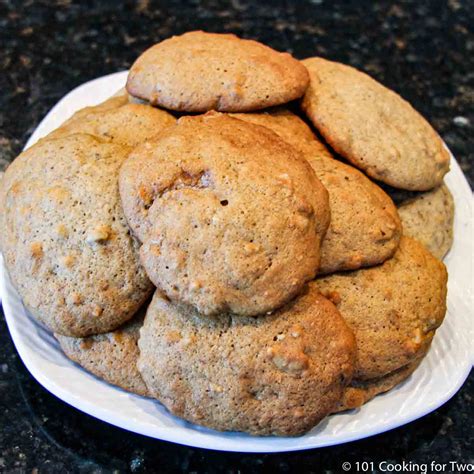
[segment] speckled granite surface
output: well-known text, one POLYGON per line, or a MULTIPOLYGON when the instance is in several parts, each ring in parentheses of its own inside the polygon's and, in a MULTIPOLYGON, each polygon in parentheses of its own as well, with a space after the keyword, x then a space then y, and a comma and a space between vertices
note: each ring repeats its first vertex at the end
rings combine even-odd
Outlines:
MULTIPOLYGON (((362 68, 403 95, 435 125, 461 164, 472 186, 474 181, 473 153, 474 45, 474 4, 468 0, 383 2, 314 0, 310 1, 193 1, 129 2, 11 1, 0 2, 0 167, 4 168, 19 152, 34 128, 54 103, 75 86, 99 76, 128 68, 135 57, 147 46, 170 35, 192 29, 233 32, 246 37, 259 39, 278 49, 291 51, 298 57, 320 54, 362 68)), ((446 405, 420 420, 386 434, 333 448, 277 455, 250 455, 219 453, 177 446, 128 433, 100 422, 69 407, 41 388, 26 371, 13 346, 2 316, 0 320, 0 472, 259 472, 272 470, 276 472, 341 472, 342 461, 407 462, 474 462, 473 394, 474 378, 472 374, 460 392, 446 405)))

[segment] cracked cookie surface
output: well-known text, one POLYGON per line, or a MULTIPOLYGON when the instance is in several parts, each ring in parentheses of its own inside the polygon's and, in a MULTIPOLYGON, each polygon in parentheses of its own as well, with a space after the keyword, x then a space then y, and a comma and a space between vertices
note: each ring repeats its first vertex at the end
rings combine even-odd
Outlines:
POLYGON ((201 116, 181 118, 176 125, 165 130, 154 141, 134 150, 120 170, 120 190, 125 213, 132 229, 142 242, 141 260, 153 282, 172 300, 193 306, 203 313, 212 314, 228 311, 243 315, 255 315, 274 310, 298 294, 306 282, 314 277, 319 263, 319 246, 329 222, 329 209, 327 192, 316 177, 310 166, 297 151, 268 129, 217 113, 212 113, 201 116))
POLYGON ((226 431, 243 431, 258 435, 298 435, 312 428, 325 416, 335 409, 352 374, 355 351, 354 336, 332 303, 320 295, 312 282, 300 296, 273 314, 260 317, 239 317, 223 314, 216 317, 203 316, 194 311, 184 311, 156 293, 146 315, 139 339, 140 353, 138 367, 152 396, 161 401, 172 413, 189 421, 215 429, 226 431))

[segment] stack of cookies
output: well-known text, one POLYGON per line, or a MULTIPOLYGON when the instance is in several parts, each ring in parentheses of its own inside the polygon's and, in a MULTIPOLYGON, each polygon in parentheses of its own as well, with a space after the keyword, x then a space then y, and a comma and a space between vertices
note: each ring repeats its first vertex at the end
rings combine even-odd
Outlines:
POLYGON ((449 154, 435 131, 405 100, 360 71, 319 57, 300 61, 261 44, 231 35, 192 32, 163 41, 144 52, 131 67, 126 88, 98 106, 81 109, 60 127, 19 156, 8 169, 1 183, 1 248, 11 278, 29 312, 55 334, 67 356, 97 376, 128 391, 159 400, 171 413, 194 423, 219 430, 248 432, 257 435, 301 435, 331 413, 355 408, 406 379, 422 361, 445 314, 447 273, 440 260, 452 245, 453 200, 442 180, 449 168, 449 154))

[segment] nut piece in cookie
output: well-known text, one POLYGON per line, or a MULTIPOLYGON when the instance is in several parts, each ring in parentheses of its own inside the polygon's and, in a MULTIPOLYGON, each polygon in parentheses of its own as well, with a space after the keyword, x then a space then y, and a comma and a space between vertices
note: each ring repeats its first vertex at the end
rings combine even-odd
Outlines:
POLYGON ((449 169, 449 154, 441 139, 427 121, 405 100, 367 75, 349 66, 319 58, 310 58, 303 61, 310 74, 310 84, 301 103, 302 108, 324 138, 334 150, 371 177, 395 187, 410 190, 429 190, 441 184, 444 176, 449 169))
POLYGON ((152 104, 178 111, 201 112, 212 110, 232 112, 251 111, 285 103, 302 96, 308 84, 309 78, 305 67, 288 53, 280 53, 256 41, 242 39, 232 34, 219 34, 195 31, 172 37, 153 46, 147 50, 135 61, 128 76, 127 89, 131 95, 148 101, 152 104))
POLYGON ((118 175, 120 166, 127 156, 130 148, 106 142, 87 134, 76 134, 61 138, 42 140, 18 156, 7 170, 1 184, 0 195, 1 247, 10 276, 25 304, 32 314, 54 332, 65 335, 79 337, 111 331, 132 317, 150 294, 152 286, 139 262, 139 244, 131 235, 121 207, 118 186, 118 175))
POLYGON ((78 111, 62 125, 48 135, 46 139, 62 137, 76 133, 86 133, 114 143, 134 147, 153 137, 162 129, 174 123, 176 119, 166 111, 142 104, 130 103, 127 94, 114 96, 99 105, 85 108, 78 111))
POLYGON ((157 292, 148 310, 139 338, 140 353, 138 367, 152 396, 157 398, 174 414, 194 423, 222 431, 242 431, 257 435, 295 436, 306 432, 337 407, 352 373, 355 353, 354 336, 332 303, 320 295, 311 283, 309 288, 295 300, 273 314, 255 318, 221 314, 217 317, 203 316, 194 311, 186 311, 174 305, 157 292))
POLYGON ((217 113, 210 113, 202 116, 180 118, 176 125, 164 130, 155 140, 135 149, 124 164, 120 173, 120 189, 124 211, 132 229, 142 242, 141 260, 151 280, 173 301, 188 304, 209 315, 228 311, 241 315, 255 315, 274 310, 298 294, 306 282, 313 278, 319 264, 319 246, 329 222, 328 194, 303 156, 268 129, 217 113))
POLYGON ((143 324, 145 310, 143 310, 122 326, 108 333, 81 338, 76 338, 55 334, 66 356, 96 376, 112 384, 120 387, 130 392, 146 396, 147 390, 143 380, 137 368, 137 362, 139 354, 138 347, 139 330, 143 324))
POLYGON ((446 311, 447 273, 444 264, 436 259, 418 241, 402 236, 399 248, 393 257, 376 267, 322 277, 316 280, 321 293, 337 303, 338 310, 355 333, 357 344, 357 362, 353 380, 363 381, 382 377, 412 362, 427 351, 436 330, 443 321, 446 311))
POLYGON ((444 184, 439 187, 429 192, 421 193, 402 203, 398 209, 399 214, 402 221, 404 234, 414 238, 426 246, 431 253, 437 258, 442 259, 452 246, 453 240, 454 204, 453 198, 447 186, 444 184))

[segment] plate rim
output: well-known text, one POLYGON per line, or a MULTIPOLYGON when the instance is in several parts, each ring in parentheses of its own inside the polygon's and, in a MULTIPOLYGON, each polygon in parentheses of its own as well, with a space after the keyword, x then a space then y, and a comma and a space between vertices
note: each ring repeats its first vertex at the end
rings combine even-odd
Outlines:
MULTIPOLYGON (((126 430, 149 437, 192 447, 220 451, 256 453, 269 453, 298 451, 342 444, 370 437, 400 427, 424 416, 440 407, 455 395, 464 383, 469 375, 474 358, 474 352, 470 361, 466 361, 464 369, 456 384, 452 385, 436 402, 426 406, 424 410, 398 418, 396 422, 382 426, 377 426, 371 430, 367 430, 362 436, 356 432, 346 435, 342 441, 333 441, 329 439, 315 446, 314 441, 309 438, 304 443, 304 436, 295 438, 275 437, 264 437, 248 436, 245 440, 251 440, 240 447, 232 445, 241 443, 242 439, 233 440, 229 437, 223 440, 224 445, 230 440, 230 446, 213 446, 209 446, 209 440, 200 436, 195 441, 192 437, 185 443, 177 432, 176 439, 173 435, 176 429, 172 427, 155 426, 155 434, 148 430, 144 430, 143 425, 132 420, 127 423, 121 419, 113 418, 114 414, 113 410, 106 410, 85 399, 74 398, 67 389, 61 387, 35 366, 19 341, 22 337, 18 332, 14 322, 13 305, 10 301, 10 295, 7 289, 8 276, 4 264, 3 257, 0 253, 1 277, 0 286, 3 310, 9 331, 16 349, 22 361, 35 380, 47 390, 62 401, 91 416, 105 422, 126 430), (274 440, 282 441, 294 439, 301 440, 299 444, 287 446, 271 445, 274 440), (252 446, 252 439, 267 440, 269 444, 264 447, 252 446), (157 435, 156 430, 162 434, 157 435)), ((27 142, 24 149, 32 145, 40 136, 50 119, 81 90, 92 87, 97 83, 125 80, 127 70, 103 76, 84 83, 73 89, 55 104, 37 126, 27 142)), ((451 155, 451 170, 462 178, 463 193, 469 192, 471 197, 470 205, 472 209, 472 192, 466 178, 455 158, 451 155)), ((218 432, 213 432, 213 441, 222 434, 218 432)), ((195 430, 195 434, 202 434, 200 430, 195 430)), ((77 369, 85 370, 75 364, 77 369)), ((109 95, 116 91, 111 89, 109 95)))

